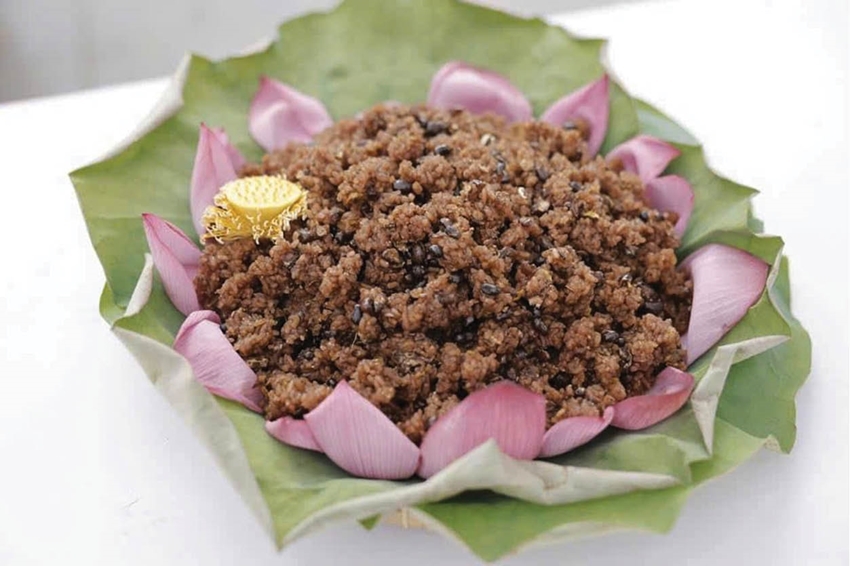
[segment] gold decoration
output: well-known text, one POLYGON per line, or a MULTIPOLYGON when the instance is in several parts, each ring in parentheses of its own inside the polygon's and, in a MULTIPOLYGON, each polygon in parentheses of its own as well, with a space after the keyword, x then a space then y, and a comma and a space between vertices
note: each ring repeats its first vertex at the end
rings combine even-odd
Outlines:
POLYGON ((262 239, 269 239, 275 241, 281 237, 293 219, 303 216, 306 209, 306 191, 297 184, 279 176, 251 176, 232 181, 224 185, 214 199, 214 205, 208 207, 203 214, 202 221, 207 231, 206 237, 214 238, 220 242, 250 237, 258 242, 262 239))

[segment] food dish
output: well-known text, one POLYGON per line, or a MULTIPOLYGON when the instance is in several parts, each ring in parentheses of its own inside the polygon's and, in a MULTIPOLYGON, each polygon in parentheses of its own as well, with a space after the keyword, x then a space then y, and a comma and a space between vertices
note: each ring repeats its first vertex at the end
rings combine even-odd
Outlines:
POLYGON ((502 75, 451 61, 435 73, 426 106, 381 105, 334 126, 320 101, 265 77, 251 103, 249 130, 270 151, 259 164, 246 164, 224 134, 201 127, 190 196, 204 249, 200 256, 180 230, 151 214, 144 215, 149 245, 167 293, 189 315, 174 343, 209 390, 265 414, 271 435, 292 446, 321 451, 352 475, 401 480, 414 472, 426 478, 490 439, 506 454, 521 459, 559 455, 586 443, 609 426, 643 429, 674 413, 686 401, 694 379, 682 370, 739 320, 763 292, 768 265, 738 249, 713 245, 694 253, 684 265, 710 263, 710 275, 690 279, 691 269, 677 269, 675 251, 692 209, 693 191, 685 178, 659 175, 679 151, 659 139, 641 135, 617 147, 606 158, 596 155, 608 121, 609 101, 607 75, 561 98, 536 122, 523 95, 502 75), (688 330, 691 347, 687 357, 679 337, 688 330), (223 178, 217 161, 233 165, 223 178), (209 366, 210 358, 234 361, 209 366), (177 233, 179 248, 168 241, 177 233))
MULTIPOLYGON (((676 152, 682 152, 666 173, 677 174, 694 185, 695 207, 679 248, 680 259, 705 245, 704 251, 694 256, 689 265, 695 281, 700 273, 712 275, 711 264, 716 261, 731 261, 758 267, 753 271, 759 276, 747 277, 747 281, 757 281, 754 295, 738 315, 746 319, 723 338, 719 347, 713 348, 700 360, 692 359, 690 371, 698 381, 689 405, 680 413, 656 426, 652 435, 635 435, 609 432, 579 451, 552 461, 519 465, 516 460, 505 459, 488 444, 471 451, 428 481, 409 485, 368 484, 361 480, 342 480, 333 469, 326 466, 324 457, 292 449, 256 436, 256 429, 262 431, 261 422, 244 410, 226 402, 218 403, 231 423, 224 428, 206 427, 223 432, 227 426, 234 427, 247 458, 250 474, 257 479, 264 500, 272 514, 280 541, 291 536, 315 518, 311 517, 282 517, 277 506, 282 497, 296 493, 300 481, 312 482, 315 493, 329 494, 323 482, 331 482, 338 488, 341 480, 350 490, 347 496, 336 495, 333 501, 325 499, 320 508, 361 517, 377 512, 385 512, 396 506, 417 505, 417 510, 443 521, 451 520, 440 514, 440 500, 465 490, 488 488, 515 501, 526 501, 549 506, 567 521, 582 509, 591 517, 597 508, 597 520, 652 528, 653 515, 644 504, 639 515, 631 515, 634 506, 627 503, 629 493, 637 488, 653 490, 649 498, 656 498, 660 502, 672 502, 671 493, 665 487, 696 485, 704 474, 720 473, 760 445, 759 437, 751 434, 764 432, 730 416, 732 423, 715 419, 719 391, 728 375, 732 361, 770 351, 790 334, 794 340, 793 320, 782 305, 788 301, 782 290, 786 276, 778 255, 781 243, 775 239, 753 236, 749 229, 754 224, 747 219, 749 191, 714 177, 704 168, 699 151, 681 142, 688 139, 686 134, 653 110, 640 103, 626 99, 632 112, 643 120, 638 122, 644 135, 677 143, 676 152), (542 478, 553 478, 558 469, 568 472, 555 488, 541 491, 534 485, 542 478), (284 463, 296 458, 313 470, 312 479, 299 479, 299 471, 284 463), (647 462, 637 456, 641 453, 653 453, 654 462, 647 462), (725 255, 717 250, 742 249, 742 254, 725 255), (380 493, 382 499, 362 491, 356 492, 361 488, 380 493), (715 465, 713 454, 725 454, 715 465), (619 464, 606 468, 604 464, 613 460, 619 464), (648 441, 658 442, 656 447, 648 448, 648 441), (610 496, 603 502, 598 498, 604 495, 610 496), (768 263, 773 267, 768 277, 768 263), (745 308, 754 301, 752 309, 745 308)), ((162 301, 162 291, 157 288, 149 301, 139 311, 119 313, 115 318, 116 331, 139 356, 142 342, 128 333, 138 331, 168 343, 182 318, 173 314, 162 301)), ((636 131, 623 133, 623 124, 629 124, 623 113, 623 93, 612 83, 611 110, 611 127, 606 129, 602 152, 610 157, 618 145, 626 144, 636 131)), ((503 64, 499 71, 511 70, 511 76, 519 79, 540 114, 549 106, 557 101, 556 97, 597 80, 600 75, 585 72, 581 82, 573 81, 573 89, 540 98, 540 87, 514 68, 503 64)), ((147 204, 143 199, 132 205, 139 213, 145 211, 160 213, 170 207, 166 202, 179 198, 178 183, 172 183, 168 194, 154 200, 154 206, 138 210, 147 204)), ((634 157, 647 149, 647 137, 638 137, 640 146, 630 145, 635 170, 639 175, 650 173, 636 165, 642 161, 634 157)), ((486 506, 488 519, 497 522, 501 501, 497 499, 486 506)), ((328 18, 338 22, 351 17, 354 9, 345 6, 328 18)), ((446 10, 456 17, 474 9, 446 2, 446 10)), ((112 274, 111 285, 127 295, 127 282, 112 274)), ((244 491, 250 483, 244 466, 239 473, 230 471, 234 477, 242 473, 241 480, 235 480, 244 491)), ((707 350, 720 337, 701 332, 700 339, 707 350)), ((195 126, 200 114, 196 109, 183 112, 177 120, 195 119, 195 126)), ((177 234, 166 224, 160 224, 159 236, 166 239, 177 234)), ((518 31, 535 25, 508 18, 507 22, 518 31)), ((172 219, 178 220, 186 231, 188 214, 170 212, 172 219)), ((582 43, 564 39, 565 49, 580 52, 582 43)), ((400 88, 392 98, 410 99, 417 96, 400 88)), ((135 289, 145 289, 144 282, 152 273, 149 268, 142 272, 142 281, 135 289)), ((207 329, 211 324, 220 332, 210 319, 194 320, 207 329)), ((231 122, 227 131, 233 137, 240 127, 231 122)), ((722 289, 709 298, 708 304, 729 290, 722 289)), ((81 198, 86 208, 86 199, 91 196, 81 186, 81 198)), ((542 37, 547 31, 534 26, 535 37, 542 37)), ((361 109, 381 100, 369 97, 361 109)), ((156 360, 164 359, 164 352, 156 348, 156 360)), ((148 364, 159 363, 149 356, 141 355, 148 364)), ((466 541, 474 547, 478 542, 472 537, 465 537, 466 541)), ((422 81, 422 74, 413 64, 414 74, 422 81)), ((800 382, 799 367, 795 371, 794 383, 800 382)), ((162 148, 163 139, 154 140, 154 133, 148 143, 158 142, 162 148)), ((186 183, 184 179, 182 202, 186 202, 186 183)), ((650 180, 662 172, 663 166, 650 175, 650 180)), ((241 147, 245 147, 245 137, 237 135, 241 147)), ((84 174, 78 177, 79 186, 85 185, 84 174)), ((109 275, 111 259, 104 255, 109 275)), ((696 311, 699 293, 695 291, 694 306, 696 311)), ((741 285, 732 285, 731 290, 740 290, 741 285)), ((476 14, 496 17, 485 11, 476 14)), ((157 233, 154 226, 150 226, 149 233, 157 233)), ((689 343, 689 351, 699 351, 689 343)), ((191 296, 183 295, 182 299, 191 300, 191 296)), ((755 398, 756 412, 760 401, 755 398)), ((242 93, 243 100, 251 98, 242 93)), ((338 104, 334 112, 341 112, 338 104)), ((179 306, 180 298, 173 303, 179 306)))

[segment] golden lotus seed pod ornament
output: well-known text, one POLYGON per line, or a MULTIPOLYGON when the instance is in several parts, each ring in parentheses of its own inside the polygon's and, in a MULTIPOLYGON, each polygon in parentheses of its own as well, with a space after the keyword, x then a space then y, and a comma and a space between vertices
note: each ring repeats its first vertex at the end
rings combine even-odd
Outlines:
POLYGON ((296 183, 279 176, 252 176, 235 180, 223 185, 214 199, 214 203, 205 210, 202 220, 207 232, 205 236, 221 242, 250 237, 258 242, 262 239, 269 239, 276 242, 288 228, 291 221, 302 216, 306 210, 306 191, 296 183))

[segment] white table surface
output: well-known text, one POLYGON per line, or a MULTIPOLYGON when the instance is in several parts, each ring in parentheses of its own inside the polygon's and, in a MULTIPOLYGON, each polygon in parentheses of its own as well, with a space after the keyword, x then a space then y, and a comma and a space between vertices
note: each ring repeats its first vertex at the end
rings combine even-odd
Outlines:
MULTIPOLYGON (((103 277, 84 228, 67 172, 98 157, 128 133, 143 117, 166 85, 162 79, 77 94, 0 106, 0 241, 3 263, 0 285, 0 564, 333 564, 474 564, 470 552, 434 534, 382 526, 367 534, 354 524, 336 526, 299 541, 278 554, 211 459, 152 386, 96 312, 103 277)), ((792 262, 794 309, 810 331, 814 344, 813 373, 798 397, 798 441, 790 457, 764 451, 734 472, 696 491, 668 536, 625 533, 554 547, 530 549, 503 564, 848 564, 848 509, 847 96, 846 6, 795 2, 745 2, 721 1, 620 6, 558 18, 577 33, 611 37, 610 56, 614 71, 635 94, 645 97, 685 123, 705 143, 710 160, 719 172, 764 191, 755 202, 769 232, 784 235, 792 262)))

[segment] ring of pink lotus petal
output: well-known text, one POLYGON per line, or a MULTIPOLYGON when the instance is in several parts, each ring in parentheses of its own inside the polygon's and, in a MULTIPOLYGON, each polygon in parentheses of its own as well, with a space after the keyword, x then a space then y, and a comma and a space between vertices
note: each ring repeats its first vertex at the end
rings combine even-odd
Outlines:
MULTIPOLYGON (((493 440, 505 454, 518 459, 557 456, 585 444, 610 426, 630 430, 647 428, 671 416, 686 403, 695 384, 692 375, 674 368, 665 368, 647 394, 628 398, 606 409, 600 417, 569 417, 546 430, 545 398, 509 381, 501 381, 470 395, 431 426, 418 448, 379 410, 342 380, 328 397, 301 420, 285 417, 266 423, 267 432, 290 446, 323 452, 340 467, 359 477, 401 479, 416 474, 427 479, 482 443, 493 440)), ((192 284, 201 254, 195 243, 171 223, 147 213, 142 220, 154 262, 171 302, 187 316, 174 342, 174 349, 186 357, 197 379, 213 394, 238 402, 259 413, 262 398, 256 386, 256 377, 221 331, 217 314, 201 310, 192 284)), ((679 268, 689 271, 694 285, 691 319, 683 340, 689 365, 713 347, 746 313, 764 291, 769 265, 742 250, 710 243, 686 258, 679 268)), ((293 142, 305 142, 332 124, 332 118, 319 100, 264 76, 249 110, 249 132, 267 152, 293 142)), ((427 101, 430 106, 446 108, 459 107, 474 113, 494 112, 511 121, 532 120, 531 106, 521 92, 501 75, 460 62, 450 62, 434 75, 427 101)), ((694 193, 688 181, 676 175, 660 176, 680 151, 665 141, 642 134, 612 149, 607 156, 641 178, 651 207, 679 214, 675 230, 679 237, 684 233, 694 205, 694 193)), ((203 234, 200 217, 222 185, 236 178, 245 160, 222 131, 202 124, 191 182, 190 207, 198 233, 203 234)), ((555 102, 540 118, 555 125, 581 120, 588 129, 588 151, 594 156, 601 147, 607 132, 609 112, 609 78, 604 76, 555 102)))

